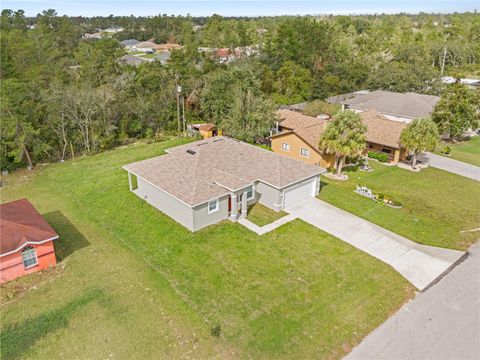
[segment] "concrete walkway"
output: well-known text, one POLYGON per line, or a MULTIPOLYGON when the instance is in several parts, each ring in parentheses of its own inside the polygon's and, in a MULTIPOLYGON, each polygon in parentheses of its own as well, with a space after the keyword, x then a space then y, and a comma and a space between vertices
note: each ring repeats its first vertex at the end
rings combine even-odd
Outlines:
POLYGON ((418 290, 424 290, 452 267, 464 256, 465 252, 440 248, 418 244, 381 227, 315 198, 308 198, 297 203, 284 210, 314 226, 335 236, 361 250, 381 260, 390 265, 415 286, 418 290))
POLYGON ((345 359, 472 359, 480 359, 480 244, 476 244, 471 248, 468 258, 449 273, 438 283, 423 293, 418 294, 415 299, 403 306, 399 311, 363 340, 345 359))
POLYGON ((247 219, 245 218, 240 218, 237 222, 248 228, 250 230, 258 234, 258 235, 262 235, 271 231, 277 228, 282 225, 287 223, 297 218, 295 215, 289 214, 271 223, 261 227, 253 223, 247 219))
POLYGON ((442 156, 427 152, 419 156, 421 160, 423 159, 429 161, 429 166, 453 173, 457 174, 464 177, 470 178, 477 181, 480 181, 480 167, 479 167, 466 163, 442 156))

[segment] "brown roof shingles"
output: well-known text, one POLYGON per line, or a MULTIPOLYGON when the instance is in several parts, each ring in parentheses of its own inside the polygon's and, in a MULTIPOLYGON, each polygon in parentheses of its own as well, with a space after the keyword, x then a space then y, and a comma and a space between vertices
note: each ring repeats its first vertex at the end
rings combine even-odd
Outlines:
POLYGON ((210 200, 251 185, 254 181, 259 180, 280 189, 303 179, 324 172, 322 168, 297 161, 251 145, 225 137, 214 137, 204 140, 198 141, 168 149, 168 154, 154 158, 126 165, 123 168, 162 189, 190 206, 195 206, 210 200), (187 150, 196 152, 190 155, 187 150))
MULTIPOLYGON (((363 122, 367 127, 367 141, 369 142, 394 148, 400 148, 400 137, 401 133, 406 126, 406 123, 401 122, 388 119, 376 110, 371 109, 359 114, 363 122)), ((313 148, 317 150, 320 138, 328 124, 328 120, 323 120, 313 117, 305 115, 289 110, 278 110, 279 116, 284 119, 279 125, 293 130, 281 133, 275 136, 280 136, 284 134, 292 132, 296 134, 305 141, 313 148)))
POLYGON ((19 250, 28 243, 39 243, 46 240, 59 237, 55 231, 44 219, 26 198, 0 205, 0 256, 19 250))

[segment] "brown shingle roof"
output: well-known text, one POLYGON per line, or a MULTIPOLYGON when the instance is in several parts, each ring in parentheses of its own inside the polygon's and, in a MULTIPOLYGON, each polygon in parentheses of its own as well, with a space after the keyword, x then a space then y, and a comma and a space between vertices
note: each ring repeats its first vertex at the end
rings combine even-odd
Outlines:
POLYGON ((371 109, 367 111, 359 114, 363 122, 367 127, 367 141, 373 143, 383 145, 394 148, 400 148, 400 137, 401 133, 407 124, 402 122, 390 120, 386 118, 376 110, 371 109))
POLYGON ((207 123, 208 124, 203 124, 199 126, 199 130, 203 131, 207 131, 207 132, 212 130, 216 128, 216 125, 207 123))
POLYGON ((34 244, 50 239, 59 237, 55 231, 43 218, 27 199, 22 199, 16 201, 0 205, 0 257, 19 250, 29 243, 34 244))
POLYGON ((194 206, 227 194, 231 191, 240 189, 251 185, 254 181, 259 180, 280 189, 308 177, 321 173, 324 169, 282 156, 261 148, 225 137, 214 137, 209 139, 198 141, 168 149, 169 154, 126 165, 123 168, 162 189, 190 206, 194 206), (195 154, 188 153, 188 149, 195 154))
POLYGON ((310 126, 315 125, 322 124, 324 121, 311 116, 304 115, 301 113, 287 109, 281 109, 277 111, 277 116, 281 122, 279 124, 284 128, 293 130, 298 128, 310 126))
POLYGON ((438 96, 426 95, 414 93, 397 93, 388 91, 378 90, 366 94, 357 96, 341 103, 351 106, 351 107, 363 110, 374 109, 384 114, 410 118, 416 118, 429 116, 440 98, 438 96))
MULTIPOLYGON (((388 119, 376 110, 371 109, 359 114, 363 122, 367 127, 367 141, 369 142, 387 146, 394 148, 400 148, 400 135, 402 131, 408 124, 401 122, 388 119)), ((284 121, 288 124, 287 128, 292 129, 292 131, 309 144, 312 148, 317 149, 320 138, 328 124, 328 120, 322 120, 295 112, 290 110, 280 110, 284 120, 280 123, 283 127, 284 121)), ((289 132, 284 132, 275 136, 280 136, 289 132)))

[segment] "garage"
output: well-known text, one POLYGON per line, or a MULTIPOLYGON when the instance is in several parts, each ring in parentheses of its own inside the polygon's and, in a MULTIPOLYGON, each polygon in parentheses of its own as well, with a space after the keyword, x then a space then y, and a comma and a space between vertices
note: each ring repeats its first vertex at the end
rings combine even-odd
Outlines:
POLYGON ((309 197, 315 196, 316 192, 316 182, 318 178, 315 177, 291 186, 285 189, 284 192, 283 207, 284 209, 290 206, 299 201, 309 197))

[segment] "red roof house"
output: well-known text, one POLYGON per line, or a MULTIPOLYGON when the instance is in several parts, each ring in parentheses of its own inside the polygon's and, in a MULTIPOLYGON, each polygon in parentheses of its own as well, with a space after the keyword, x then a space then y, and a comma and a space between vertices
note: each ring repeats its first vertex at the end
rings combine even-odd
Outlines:
POLYGON ((55 252, 53 243, 59 236, 27 199, 22 199, 16 201, 0 205, 0 283, 12 280, 18 277, 47 268, 56 264, 55 252))

